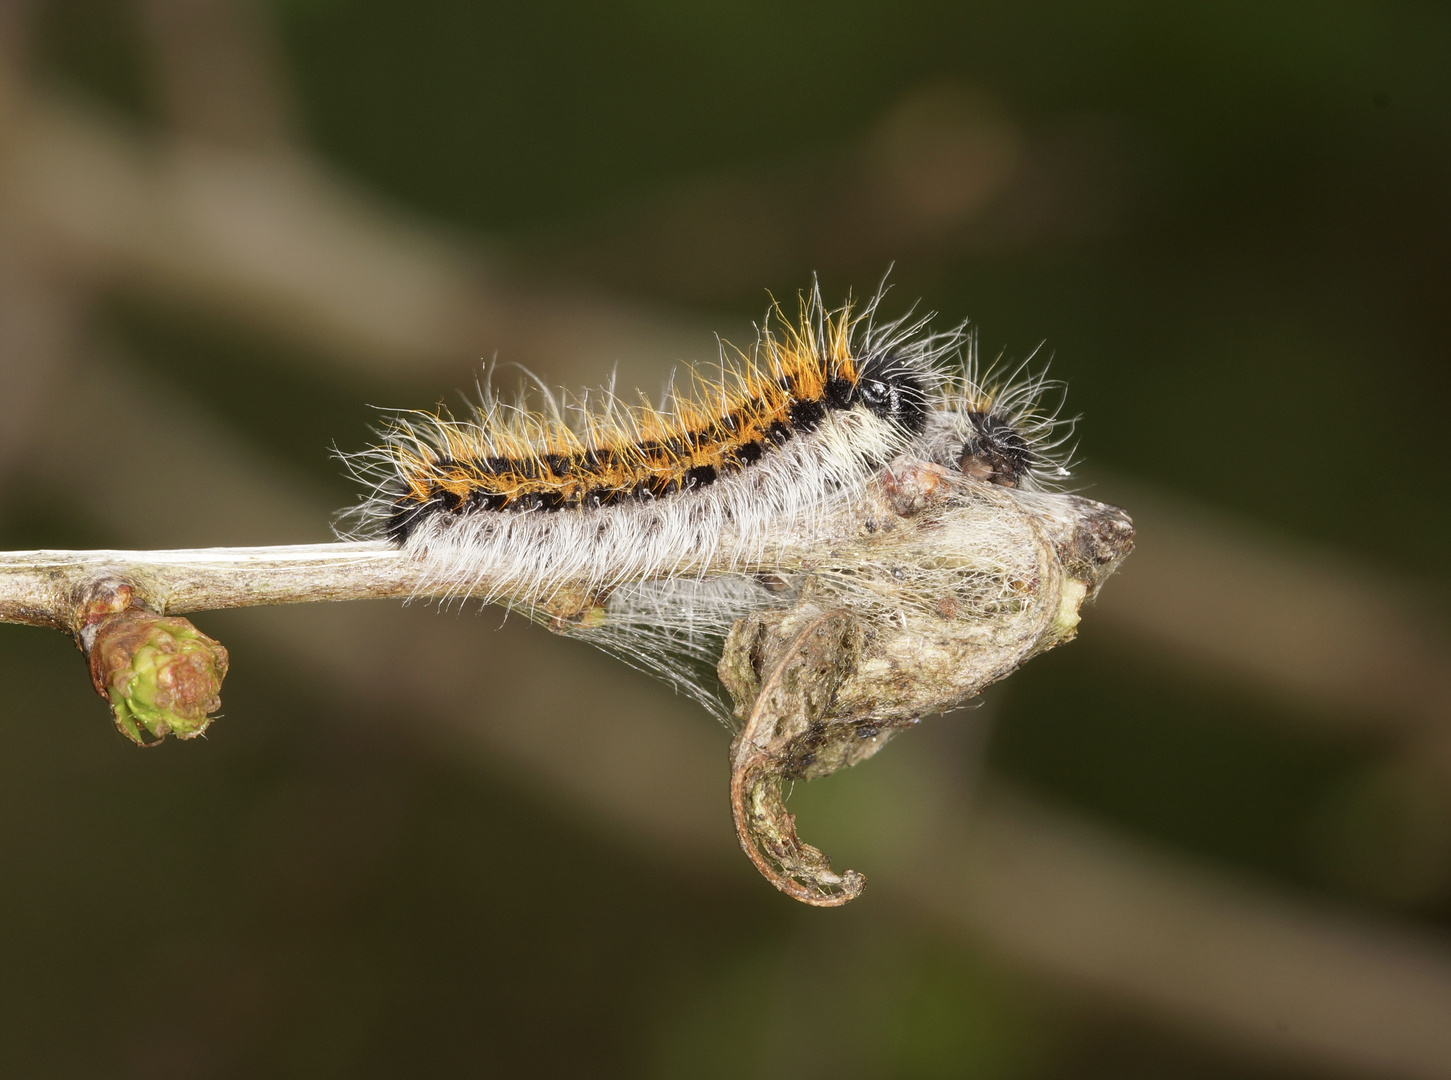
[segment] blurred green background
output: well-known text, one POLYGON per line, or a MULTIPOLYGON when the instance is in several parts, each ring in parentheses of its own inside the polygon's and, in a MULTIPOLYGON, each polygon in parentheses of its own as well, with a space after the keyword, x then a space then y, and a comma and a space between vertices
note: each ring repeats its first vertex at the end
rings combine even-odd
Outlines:
MULTIPOLYGON (((12 20, 18 95, 61 101, 158 155, 173 132, 247 154, 281 140, 393 219, 467 250, 477 275, 666 319, 708 360, 712 327, 740 340, 772 292, 788 297, 819 273, 827 297, 871 290, 891 264, 892 301, 975 321, 985 353, 1022 357, 1044 342, 1079 423, 1083 490, 1134 509, 1132 491, 1159 492, 1293 551, 1316 551, 1371 593, 1390 581, 1442 653, 1451 457, 1445 450, 1451 325, 1451 9, 1434 3, 756 3, 563 0, 511 5, 440 0, 286 0, 230 13, 265 60, 272 113, 214 112, 191 132, 165 68, 187 5, 156 0, 43 0, 12 20)), ((845 911, 800 910, 740 865, 708 870, 658 852, 504 762, 431 735, 399 700, 340 696, 230 612, 196 620, 234 649, 223 718, 204 742, 137 752, 112 730, 69 642, 30 629, 0 627, 6 753, 0 756, 0 1071, 17 1076, 772 1076, 1133 1078, 1358 1075, 1355 1066, 1260 1052, 1064 981, 871 892, 845 911)), ((1012 676, 982 710, 928 722, 982 733, 957 745, 964 773, 981 768, 1069 812, 1275 890, 1434 938, 1451 928, 1451 807, 1445 795, 1445 698, 1429 707, 1441 727, 1320 721, 1324 708, 1099 625, 1088 610, 1079 641, 1012 676)), ((444 361, 350 366, 315 341, 115 275, 52 273, 73 290, 70 330, 142 388, 156 388, 322 508, 355 498, 330 449, 365 446, 379 406, 426 405, 472 383, 480 359, 523 360, 550 382, 600 382, 608 369, 520 354, 483 322, 444 361)), ((725 734, 665 691, 573 645, 512 623, 498 635, 510 663, 457 671, 483 700, 506 678, 519 724, 546 683, 578 687, 566 724, 605 725, 613 711, 656 711, 719 742, 719 828, 726 835, 725 734)), ((21 451, 4 479, 0 521, 6 548, 289 542, 326 538, 325 511, 311 533, 215 534, 180 512, 165 537, 128 535, 21 451)), ((867 779, 852 774, 797 793, 805 836, 854 843, 830 808, 867 779)), ((657 385, 665 368, 612 347, 625 375, 657 385)), ((497 614, 411 612, 406 618, 497 623, 497 614)))

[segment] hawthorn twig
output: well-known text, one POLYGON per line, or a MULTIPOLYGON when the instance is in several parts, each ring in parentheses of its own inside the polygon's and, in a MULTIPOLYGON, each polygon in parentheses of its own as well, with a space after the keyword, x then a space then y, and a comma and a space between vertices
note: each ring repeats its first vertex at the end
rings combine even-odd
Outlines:
POLYGON ((250 606, 432 595, 426 590, 420 565, 384 542, 341 542, 324 544, 144 551, 95 550, 91 551, 38 550, 0 553, 0 621, 52 628, 77 635, 86 622, 86 608, 100 589, 129 586, 134 604, 159 615, 250 606))

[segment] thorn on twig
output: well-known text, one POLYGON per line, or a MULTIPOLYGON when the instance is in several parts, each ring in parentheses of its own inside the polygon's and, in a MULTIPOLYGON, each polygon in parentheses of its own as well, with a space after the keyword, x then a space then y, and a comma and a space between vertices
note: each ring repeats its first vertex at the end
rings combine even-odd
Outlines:
POLYGON ((169 733, 183 740, 203 735, 220 703, 219 690, 228 668, 228 650, 182 618, 156 615, 135 602, 133 588, 123 583, 104 583, 83 610, 79 642, 88 659, 94 687, 111 705, 117 729, 140 746, 158 745, 169 733))

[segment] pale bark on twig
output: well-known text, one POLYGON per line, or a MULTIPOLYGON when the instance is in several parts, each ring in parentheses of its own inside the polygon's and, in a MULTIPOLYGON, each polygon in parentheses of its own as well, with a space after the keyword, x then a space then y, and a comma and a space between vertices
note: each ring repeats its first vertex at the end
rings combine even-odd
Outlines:
POLYGON ((77 614, 103 581, 129 584, 138 603, 158 615, 251 606, 433 595, 426 591, 420 566, 384 542, 344 542, 329 544, 233 548, 206 548, 163 551, 25 551, 0 553, 0 620, 76 632, 77 614))

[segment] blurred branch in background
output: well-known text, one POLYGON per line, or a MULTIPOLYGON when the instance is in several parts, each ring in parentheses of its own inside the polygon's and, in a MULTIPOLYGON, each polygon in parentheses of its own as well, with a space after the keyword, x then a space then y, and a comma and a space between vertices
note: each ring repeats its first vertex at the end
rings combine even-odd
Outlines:
POLYGON ((293 125, 287 108, 288 95, 281 79, 280 57, 275 56, 260 5, 207 0, 139 0, 137 4, 148 39, 156 57, 155 69, 161 84, 162 110, 172 131, 210 144, 260 151, 284 149, 291 139, 293 125))
MULTIPOLYGON (((0 467, 41 477, 124 541, 142 547, 323 541, 332 506, 267 465, 241 440, 201 416, 181 386, 145 385, 116 349, 75 332, 93 295, 118 290, 225 315, 318 351, 336 370, 451 378, 485 348, 566 381, 592 378, 622 356, 621 383, 643 382, 705 339, 682 320, 548 282, 548 272, 605 258, 587 249, 534 253, 535 284, 509 272, 499 257, 353 191, 294 142, 265 34, 244 5, 151 0, 142 6, 164 85, 170 132, 146 134, 16 77, 15 53, 0 73, 4 122, 0 201, 0 467), (179 441, 193 448, 182 485, 216 493, 211 501, 176 504, 148 465, 179 441), (94 467, 111 461, 132 479, 120 499, 94 467)), ((1115 1000, 1267 1059, 1370 1076, 1451 1077, 1451 955, 1439 937, 1369 916, 1335 912, 1160 853, 1053 811, 992 779, 971 799, 922 732, 865 769, 845 818, 873 823, 867 835, 891 838, 856 858, 897 912, 988 943, 1018 964, 1067 985, 1109 992, 1115 1000), (943 880, 957 882, 968 902, 942 909, 943 880)), ((388 703, 414 733, 450 750, 464 745, 546 782, 559 799, 663 858, 722 878, 741 872, 722 801, 726 739, 678 707, 642 710, 632 676, 592 659, 588 698, 549 676, 525 627, 370 605, 231 614, 239 665, 253 649, 286 657, 345 700, 388 703)), ((1197 677, 1235 681, 1279 698, 1325 730, 1364 729, 1412 756, 1447 767, 1448 648, 1399 590, 1363 568, 1238 529, 1150 489, 1115 479, 1102 493, 1133 508, 1143 544, 1089 620, 1089 633, 1119 632, 1134 650, 1160 650, 1197 677)), ((873 240, 851 258, 869 260, 964 241, 979 210, 1034 199, 1049 153, 960 88, 935 86, 903 101, 846 161, 924 162, 918 169, 820 167, 867 179, 834 197, 843 206, 894 184, 896 213, 871 215, 873 240), (930 183, 937 174, 974 177, 973 184, 930 183)), ((722 223, 779 213, 779 183, 731 180, 657 211, 722 223)), ((675 293, 694 297, 748 283, 761 246, 747 242, 675 293)), ((813 234, 789 242, 830 261, 829 212, 813 234)), ((612 245, 680 235, 644 217, 612 245)), ((678 281, 679 258, 666 252, 645 264, 678 281)))
POLYGON ((1115 478, 1103 484, 1125 503, 1139 508, 1156 543, 1098 606, 1098 616, 1150 646, 1168 651, 1187 668, 1244 682, 1276 697, 1314 723, 1378 732, 1414 747, 1444 769, 1451 769, 1451 646, 1409 588, 1332 552, 1320 551, 1196 508, 1163 492, 1115 478))
POLYGON ((536 241, 526 249, 529 263, 551 273, 573 273, 689 303, 719 296, 748 296, 804 264, 843 279, 859 278, 864 288, 894 261, 920 269, 952 255, 1026 249, 1051 241, 1102 234, 1111 225, 1118 195, 1114 133, 1102 122, 1085 117, 1041 132, 1024 130, 987 92, 950 78, 917 86, 879 115, 863 140, 816 151, 791 161, 683 182, 625 206, 584 231, 536 241))

